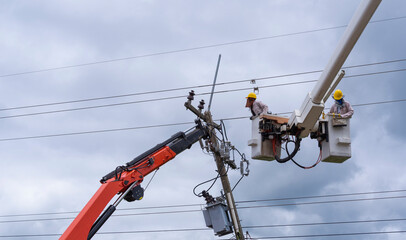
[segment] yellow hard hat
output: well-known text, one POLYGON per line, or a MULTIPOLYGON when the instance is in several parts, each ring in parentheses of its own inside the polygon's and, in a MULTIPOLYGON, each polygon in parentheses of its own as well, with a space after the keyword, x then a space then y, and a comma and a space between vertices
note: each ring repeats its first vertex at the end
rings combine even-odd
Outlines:
POLYGON ((256 99, 257 98, 255 93, 251 93, 253 92, 249 93, 247 97, 245 98, 251 98, 256 99))
POLYGON ((334 92, 333 97, 335 100, 339 100, 343 98, 343 94, 341 90, 339 89, 338 89, 334 92))

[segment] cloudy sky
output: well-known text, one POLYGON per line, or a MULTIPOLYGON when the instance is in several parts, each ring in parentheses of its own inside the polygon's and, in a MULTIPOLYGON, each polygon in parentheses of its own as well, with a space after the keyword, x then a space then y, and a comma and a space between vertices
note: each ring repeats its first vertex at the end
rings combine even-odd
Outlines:
MULTIPOLYGON (((177 132, 192 128, 195 116, 183 106, 189 91, 193 88, 197 94, 195 106, 201 98, 208 102, 218 56, 222 55, 218 79, 218 84, 213 100, 212 112, 215 119, 225 119, 228 137, 236 147, 250 158, 250 148, 246 145, 251 135, 250 112, 244 108, 246 95, 255 87, 259 87, 258 99, 269 105, 272 112, 286 115, 298 108, 315 83, 282 84, 317 80, 328 61, 360 1, 356 0, 179 1, 27 1, 3 1, 0 10, 0 122, 0 239, 57 239, 100 186, 101 177, 177 132), (253 85, 249 80, 262 78, 253 85)), ((356 110, 351 124, 352 158, 342 164, 320 163, 315 169, 303 170, 293 164, 250 160, 250 175, 242 180, 234 191, 244 229, 254 238, 290 236, 295 239, 404 239, 406 228, 406 205, 404 200, 406 188, 405 161, 406 131, 402 120, 406 115, 405 101, 406 33, 406 2, 402 0, 384 0, 381 4, 345 63, 346 76, 339 86, 356 110), (330 235, 323 237, 308 238, 310 235, 330 235), (284 201, 271 199, 290 198, 284 201)), ((193 195, 193 187, 216 176, 214 160, 196 144, 160 169, 150 183, 142 201, 122 204, 94 239, 217 239, 211 229, 206 229, 201 211, 204 200, 193 195), (188 207, 173 207, 178 205, 192 205, 188 207)), ((310 166, 318 157, 317 142, 305 139, 296 160, 310 166)), ((232 186, 241 178, 239 171, 228 171, 232 186)), ((213 196, 220 196, 221 186, 218 181, 210 191, 213 196)), ((151 175, 144 180, 143 187, 151 179, 151 175)), ((199 191, 208 188, 207 184, 200 187, 199 191)))

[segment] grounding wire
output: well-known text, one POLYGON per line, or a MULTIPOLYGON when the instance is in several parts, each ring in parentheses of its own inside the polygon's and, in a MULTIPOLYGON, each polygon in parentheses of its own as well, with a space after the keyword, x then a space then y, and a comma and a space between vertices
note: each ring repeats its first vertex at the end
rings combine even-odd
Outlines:
MULTIPOLYGON (((166 100, 182 98, 186 97, 184 95, 178 95, 180 96, 165 97, 143 100, 134 101, 118 103, 100 105, 85 107, 66 109, 57 110, 41 112, 32 113, 15 115, 4 116, 0 117, 0 119, 5 119, 22 117, 42 115, 73 111, 95 109, 99 108, 112 107, 141 103, 145 103, 149 102, 166 100)), ((271 85, 261 86, 262 89, 267 88, 285 86, 316 82, 319 80, 308 80, 306 81, 302 81, 286 83, 276 84, 271 85)), ((367 73, 347 76, 343 78, 357 77, 389 73, 406 71, 406 68, 400 69, 384 71, 371 73, 367 73)), ((247 87, 245 88, 241 88, 225 90, 216 91, 215 94, 221 94, 225 93, 243 91, 248 90, 252 90, 252 87, 247 87)), ((196 94, 196 96, 200 96, 212 94, 209 92, 202 93, 196 94)))
POLYGON ((244 177, 246 175, 242 175, 231 190, 232 193, 234 190, 244 177))
MULTIPOLYGON (((149 91, 134 93, 125 94, 109 96, 83 99, 66 101, 58 102, 29 105, 17 107, 2 108, 0 111, 5 111, 23 109, 50 106, 66 104, 92 101, 109 99, 127 97, 133 96, 137 96, 149 94, 169 92, 181 90, 185 90, 192 89, 208 87, 212 86, 210 83, 205 85, 200 85, 185 87, 157 90, 153 91, 149 91)), ((248 82, 254 80, 258 81, 262 80, 280 78, 309 74, 322 72, 322 70, 315 70, 313 71, 309 71, 287 74, 255 78, 247 79, 216 83, 216 85, 225 85, 239 83, 248 82)), ((406 59, 398 59, 396 60, 391 60, 380 62, 371 63, 354 65, 348 66, 344 66, 343 69, 347 69, 361 67, 392 63, 406 61, 406 59)), ((353 75, 354 77, 360 75, 353 75)), ((349 77, 348 75, 344 77, 349 77)))
MULTIPOLYGON (((8 74, 0 75, 0 78, 4 78, 9 77, 23 75, 38 73, 52 71, 65 69, 81 67, 110 63, 114 62, 130 60, 141 58, 157 56, 178 53, 198 50, 211 48, 223 46, 239 44, 258 41, 266 40, 276 38, 298 35, 336 29, 343 28, 347 27, 347 25, 343 25, 339 26, 335 26, 297 32, 256 38, 242 40, 223 43, 187 48, 160 52, 140 55, 128 57, 106 60, 84 63, 80 64, 76 64, 64 66, 59 67, 47 68, 36 70, 8 74)), ((389 18, 378 20, 370 21, 371 24, 381 22, 397 20, 406 18, 406 16, 400 16, 398 17, 389 18)))
MULTIPOLYGON (((223 170, 224 164, 221 169, 218 171, 217 176, 211 179, 205 181, 198 184, 193 188, 193 192, 195 196, 200 197, 204 196, 203 195, 202 192, 198 193, 197 195, 196 190, 199 186, 200 186, 210 182, 213 181, 211 185, 205 190, 204 191, 208 192, 214 185, 218 179, 219 177, 220 179, 220 172, 223 170)), ((227 171, 228 173, 228 168, 227 171)))

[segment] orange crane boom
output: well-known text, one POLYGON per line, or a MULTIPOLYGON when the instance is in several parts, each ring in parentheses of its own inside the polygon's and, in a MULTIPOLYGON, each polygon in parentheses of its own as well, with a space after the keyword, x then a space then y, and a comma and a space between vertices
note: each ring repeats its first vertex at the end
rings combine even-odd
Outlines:
POLYGON ((179 132, 167 140, 161 143, 140 155, 124 166, 120 166, 105 176, 100 180, 102 184, 98 190, 70 225, 59 240, 80 240, 91 239, 112 214, 116 210, 116 206, 120 203, 122 199, 129 201, 139 200, 140 185, 145 176, 157 169, 175 157, 176 155, 189 148, 196 142, 203 138, 207 138, 208 134, 206 128, 201 125, 200 121, 197 121, 197 124, 193 130, 187 133, 179 132), (120 197, 101 214, 103 210, 116 194, 120 194, 120 197))

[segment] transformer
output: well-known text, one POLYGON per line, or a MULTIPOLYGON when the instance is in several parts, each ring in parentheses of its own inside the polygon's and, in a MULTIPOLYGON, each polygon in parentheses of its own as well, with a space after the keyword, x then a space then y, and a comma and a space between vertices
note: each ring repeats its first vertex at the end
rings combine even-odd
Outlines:
POLYGON ((224 201, 219 201, 218 199, 206 205, 206 209, 202 210, 205 221, 207 227, 212 228, 216 236, 223 236, 233 232, 232 227, 227 211, 227 207, 224 201))

